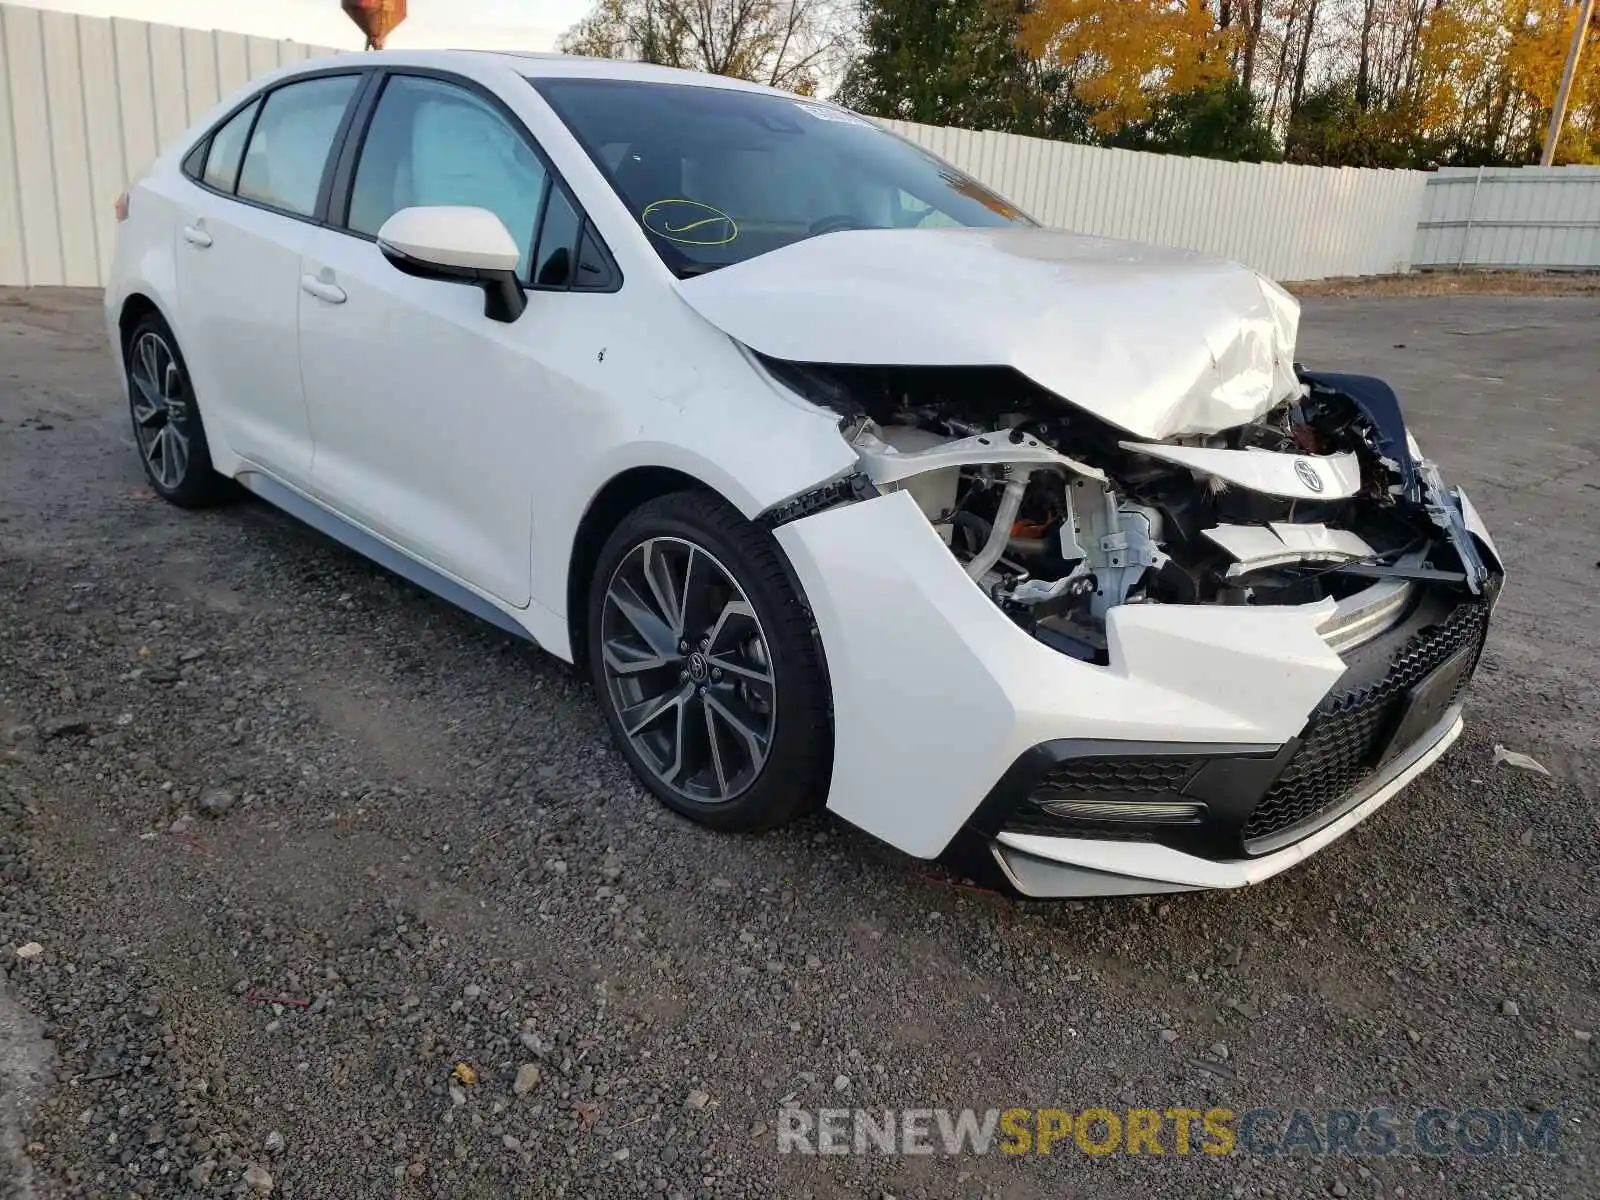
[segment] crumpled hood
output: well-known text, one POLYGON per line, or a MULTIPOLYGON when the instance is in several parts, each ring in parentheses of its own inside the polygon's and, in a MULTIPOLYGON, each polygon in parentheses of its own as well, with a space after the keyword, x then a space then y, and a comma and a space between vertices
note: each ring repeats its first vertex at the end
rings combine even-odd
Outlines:
POLYGON ((735 339, 772 358, 833 364, 1011 366, 1041 386, 1137 437, 1152 440, 1215 432, 1255 420, 1298 389, 1293 367, 1299 304, 1278 286, 1241 265, 1193 253, 1119 240, 1020 228, 845 231, 809 239, 679 283, 680 295, 708 321, 735 339))

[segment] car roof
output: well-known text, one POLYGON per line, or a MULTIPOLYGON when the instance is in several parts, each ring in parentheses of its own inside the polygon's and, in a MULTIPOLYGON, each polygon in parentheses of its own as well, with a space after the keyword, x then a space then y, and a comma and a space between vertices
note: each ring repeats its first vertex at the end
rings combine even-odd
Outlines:
POLYGON ((591 58, 553 53, 464 50, 388 50, 339 56, 335 59, 312 60, 295 64, 291 74, 336 62, 347 63, 353 60, 365 65, 401 65, 458 70, 469 75, 487 66, 509 70, 529 78, 584 78, 664 83, 789 96, 794 94, 732 77, 629 61, 591 58))

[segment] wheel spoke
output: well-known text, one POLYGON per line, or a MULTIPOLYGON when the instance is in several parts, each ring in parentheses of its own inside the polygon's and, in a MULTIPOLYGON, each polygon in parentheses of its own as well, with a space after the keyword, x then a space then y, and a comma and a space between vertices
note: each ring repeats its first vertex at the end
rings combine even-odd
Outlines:
POLYGON ((642 574, 655 602, 659 613, 669 627, 675 642, 683 637, 684 597, 679 585, 673 581, 671 563, 655 541, 644 544, 642 555, 642 574))
POLYGON ((161 394, 169 405, 182 402, 182 378, 175 360, 168 358, 162 378, 161 394))
POLYGON ((130 365, 129 376, 137 395, 134 405, 135 420, 141 425, 148 427, 159 416, 165 413, 166 405, 156 364, 154 339, 148 334, 136 344, 130 365))
POLYGON ((165 448, 167 433, 170 426, 164 424, 152 438, 146 450, 146 457, 152 468, 156 473, 158 479, 164 482, 164 467, 166 456, 165 448))
POLYGON ((638 647, 613 639, 604 643, 602 651, 606 665, 615 674, 621 676, 634 675, 653 670, 674 666, 682 661, 680 656, 660 654, 651 649, 638 647))
POLYGON ((622 615, 651 651, 660 656, 667 656, 675 652, 677 639, 671 627, 638 593, 631 583, 619 576, 614 581, 607 595, 608 602, 622 615))
POLYGON ((707 661, 709 665, 731 675, 768 688, 772 686, 772 677, 768 669, 749 666, 725 656, 707 654, 707 661))
POLYGON ((708 555, 694 549, 686 562, 682 587, 683 607, 683 626, 688 636, 705 629, 709 620, 714 600, 712 593, 718 575, 725 580, 726 576, 708 555))
POLYGON ((158 419, 165 417, 166 413, 165 405, 151 383, 140 373, 136 371, 130 376, 137 395, 133 403, 133 416, 137 424, 145 428, 153 427, 158 419))
POLYGON ((676 695, 673 707, 675 716, 671 739, 672 755, 671 763, 660 770, 661 779, 670 784, 677 780, 683 771, 685 763, 685 737, 688 720, 687 707, 696 694, 692 686, 686 686, 684 690, 676 695))
POLYGON ((161 374, 159 370, 157 339, 150 335, 146 335, 139 344, 139 355, 145 377, 158 396, 161 394, 160 389, 161 374))
POLYGON ((730 694, 718 694, 708 692, 704 698, 706 706, 744 743, 752 768, 759 768, 766 757, 769 735, 763 727, 764 722, 748 710, 743 701, 730 694))
POLYGON ((167 438, 166 454, 172 469, 172 477, 169 486, 174 486, 181 483, 186 473, 189 457, 189 448, 187 439, 177 424, 170 422, 164 428, 167 438))
MULTIPOLYGON (((675 691, 670 690, 645 699, 619 713, 626 733, 630 738, 635 737, 669 710, 676 708, 681 711, 683 704, 694 692, 693 685, 686 684, 675 691)), ((681 744, 681 729, 678 737, 681 744)))
POLYGON ((728 778, 724 764, 711 704, 703 700, 700 706, 704 721, 711 762, 717 784, 719 798, 728 796, 730 790, 728 778))
POLYGON ((734 623, 755 625, 755 614, 753 608, 742 595, 736 594, 724 604, 708 636, 710 654, 719 654, 728 630, 734 623))

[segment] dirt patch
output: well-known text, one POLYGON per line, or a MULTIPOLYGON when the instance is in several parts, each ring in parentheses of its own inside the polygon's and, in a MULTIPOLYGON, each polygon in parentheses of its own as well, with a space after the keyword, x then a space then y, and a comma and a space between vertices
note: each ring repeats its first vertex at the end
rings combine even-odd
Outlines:
POLYGON ((1296 296, 1355 297, 1394 297, 1472 295, 1548 295, 1555 296, 1600 295, 1600 272, 1475 271, 1420 271, 1405 275, 1350 277, 1286 283, 1285 287, 1296 296))
POLYGON ((36 1195, 32 1165, 26 1153, 24 1129, 45 1092, 49 1049, 33 1016, 14 1001, 0 977, 0 1198, 7 1200, 32 1200, 36 1195))

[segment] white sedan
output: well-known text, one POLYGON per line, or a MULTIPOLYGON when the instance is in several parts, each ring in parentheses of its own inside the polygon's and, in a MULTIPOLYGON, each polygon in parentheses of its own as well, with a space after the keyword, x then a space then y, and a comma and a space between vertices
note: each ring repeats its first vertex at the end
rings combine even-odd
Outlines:
POLYGON ((1417 451, 1389 387, 1371 378, 1303 370, 1294 361, 1297 303, 1249 269, 1193 254, 1046 231, 986 186, 844 109, 724 78, 550 56, 388 52, 306 63, 262 79, 209 115, 119 201, 119 237, 106 311, 150 485, 175 504, 199 507, 241 486, 470 611, 587 669, 618 745, 644 785, 672 809, 720 830, 767 829, 820 805, 902 849, 1034 897, 1236 887, 1273 875, 1339 836, 1399 791, 1453 742, 1503 568, 1471 504, 1417 451))

